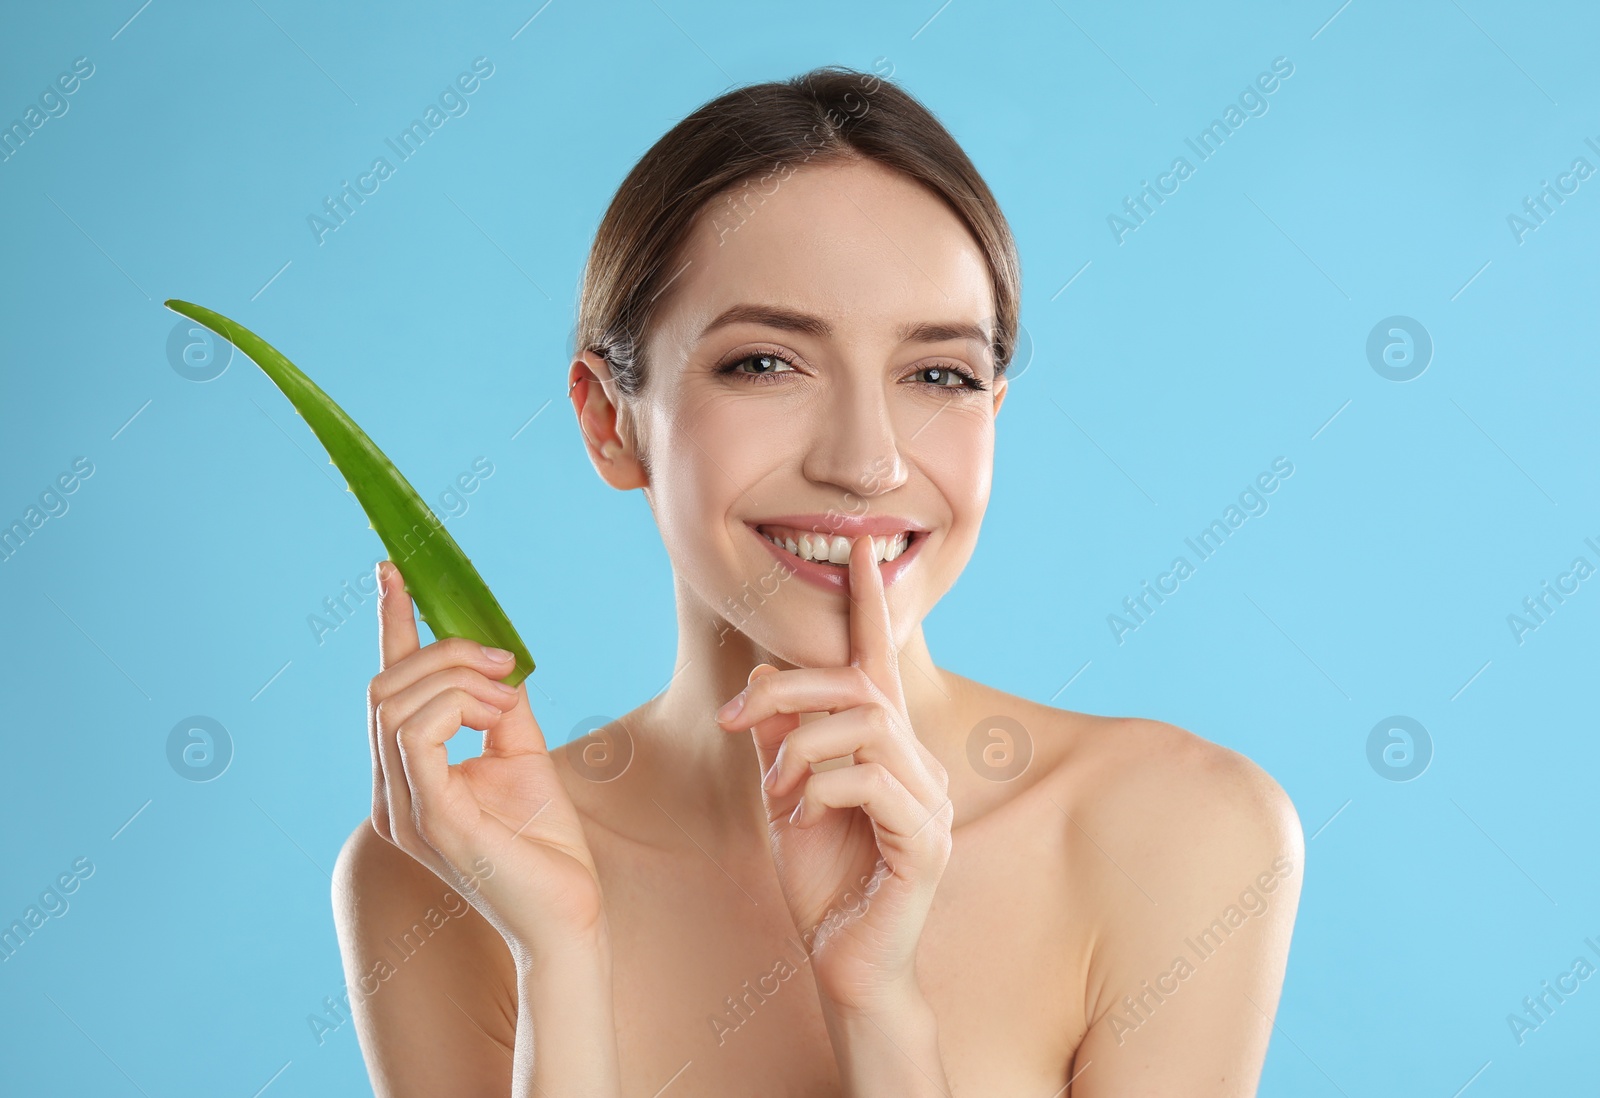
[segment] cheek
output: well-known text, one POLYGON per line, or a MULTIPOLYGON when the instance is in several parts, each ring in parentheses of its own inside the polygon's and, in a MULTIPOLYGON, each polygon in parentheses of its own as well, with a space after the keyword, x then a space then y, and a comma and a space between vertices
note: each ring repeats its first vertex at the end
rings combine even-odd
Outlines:
POLYGON ((675 565, 703 581, 723 573, 728 540, 740 533, 730 526, 729 513, 750 506, 747 495, 778 457, 758 444, 761 433, 728 402, 710 402, 695 409, 680 411, 675 417, 659 416, 652 425, 652 492, 663 539, 675 565))
POLYGON ((950 511, 951 526, 961 531, 976 527, 987 507, 992 481, 994 438, 993 418, 980 411, 952 409, 940 414, 915 435, 913 452, 917 466, 934 487, 950 511))

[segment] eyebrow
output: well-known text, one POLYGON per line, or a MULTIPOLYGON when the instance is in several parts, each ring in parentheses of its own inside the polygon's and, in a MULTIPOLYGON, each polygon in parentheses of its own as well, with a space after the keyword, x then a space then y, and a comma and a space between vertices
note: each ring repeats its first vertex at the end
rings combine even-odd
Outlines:
MULTIPOLYGON (((726 309, 708 324, 700 333, 701 340, 717 329, 737 323, 752 323, 821 338, 830 338, 834 333, 833 327, 822 317, 778 306, 741 303, 726 309)), ((988 348, 992 342, 989 334, 977 324, 968 322, 924 322, 906 322, 895 333, 902 342, 940 342, 950 340, 972 340, 988 348)))

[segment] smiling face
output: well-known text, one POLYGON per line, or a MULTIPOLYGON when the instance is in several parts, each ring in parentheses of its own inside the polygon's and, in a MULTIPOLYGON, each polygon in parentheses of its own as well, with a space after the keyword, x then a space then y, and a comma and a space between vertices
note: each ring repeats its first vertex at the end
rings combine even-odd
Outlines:
POLYGON ((804 667, 847 663, 847 567, 849 539, 866 534, 882 540, 891 559, 880 564, 899 646, 966 567, 990 493, 995 419, 1006 385, 996 381, 990 346, 995 305, 990 275, 980 247, 954 212, 932 190, 875 161, 851 160, 801 167, 766 196, 748 189, 739 221, 718 199, 703 209, 677 263, 647 344, 648 383, 629 415, 650 461, 648 496, 679 582, 718 617, 782 660, 804 667))

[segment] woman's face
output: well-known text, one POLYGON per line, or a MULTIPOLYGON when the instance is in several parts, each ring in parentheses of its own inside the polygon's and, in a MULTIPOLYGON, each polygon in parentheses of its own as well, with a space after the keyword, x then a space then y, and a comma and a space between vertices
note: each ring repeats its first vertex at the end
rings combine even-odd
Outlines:
POLYGON ((837 666, 848 662, 848 565, 803 561, 786 547, 802 531, 826 538, 836 560, 849 560, 834 537, 910 535, 900 559, 880 563, 898 647, 954 582, 972 553, 990 492, 995 418, 1006 386, 996 382, 990 351, 995 302, 984 254, 958 218, 931 190, 873 161, 807 166, 733 192, 734 202, 714 201, 703 210, 671 282, 648 348, 649 380, 635 412, 652 463, 648 496, 680 583, 706 603, 721 638, 738 629, 780 659, 802 666, 837 666), (785 540, 782 549, 761 536, 769 531, 785 540))

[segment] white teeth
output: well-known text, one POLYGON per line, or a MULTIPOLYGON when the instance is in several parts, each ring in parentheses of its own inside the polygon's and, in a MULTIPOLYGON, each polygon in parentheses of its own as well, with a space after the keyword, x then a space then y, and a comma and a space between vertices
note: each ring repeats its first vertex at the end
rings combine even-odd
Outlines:
MULTIPOLYGON (((767 539, 803 559, 848 566, 853 540, 845 537, 806 533, 796 538, 785 537, 781 539, 766 535, 767 539)), ((893 536, 875 536, 870 539, 874 550, 874 559, 880 563, 896 560, 909 546, 909 531, 893 536)))

